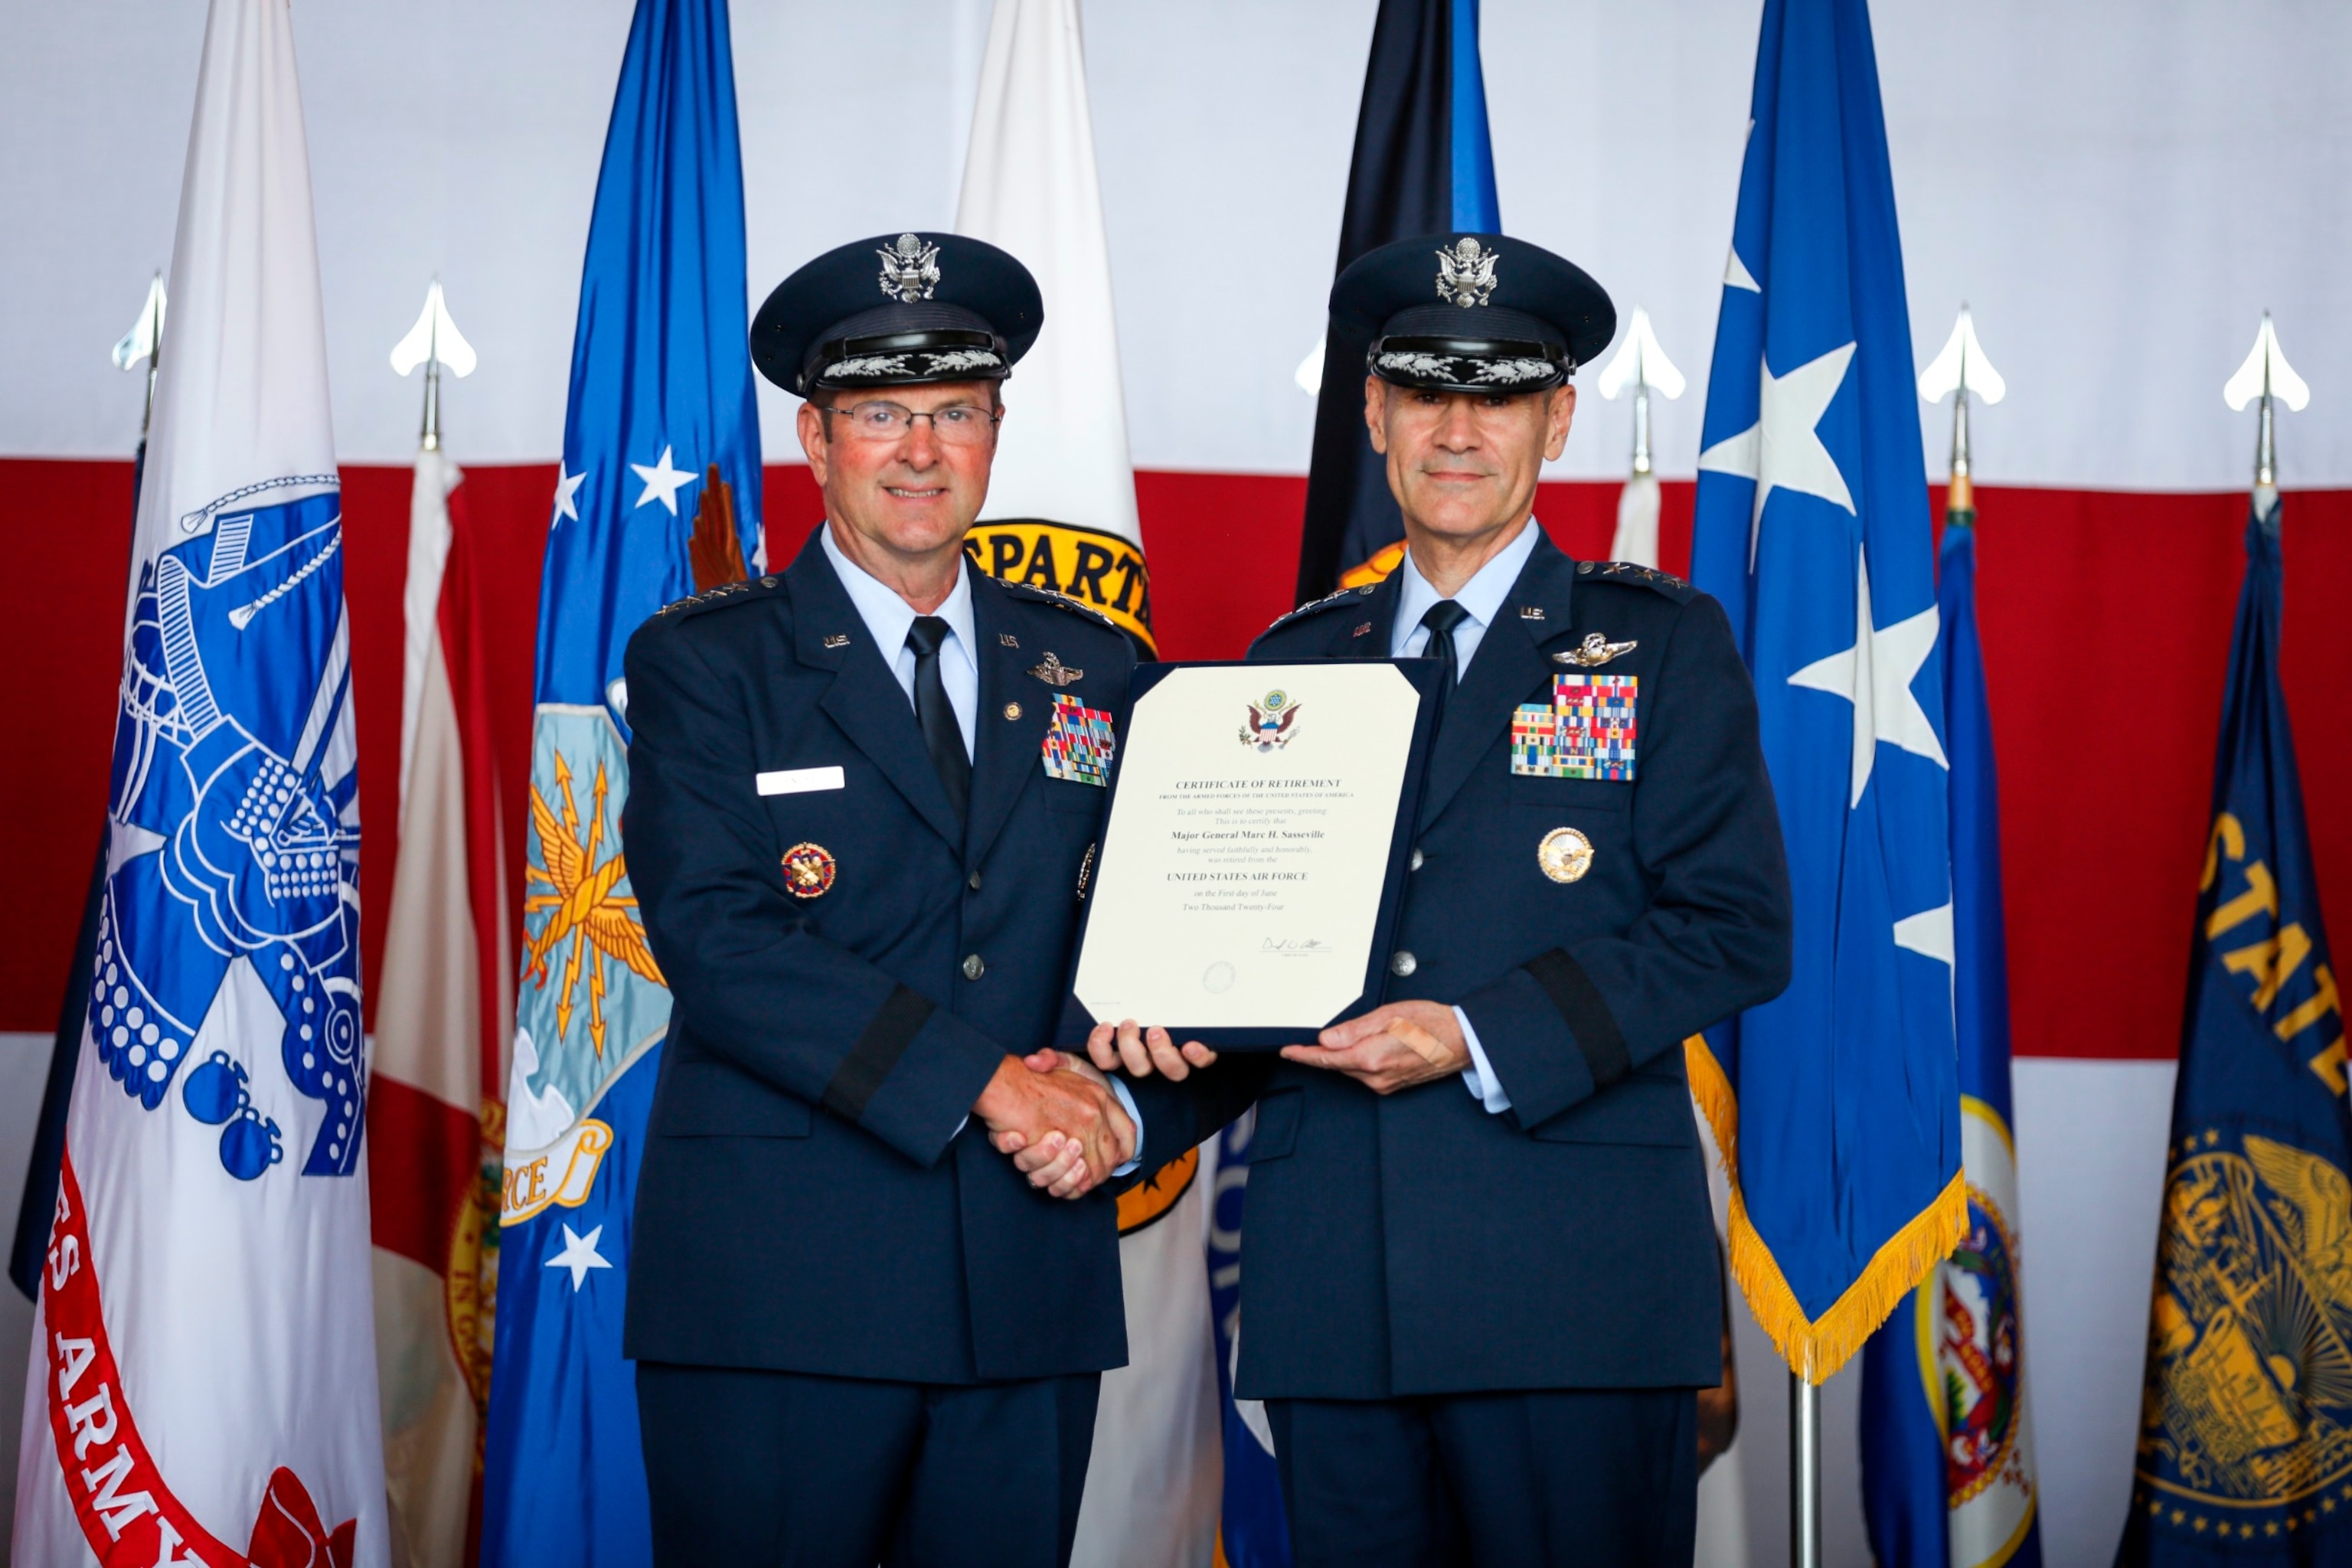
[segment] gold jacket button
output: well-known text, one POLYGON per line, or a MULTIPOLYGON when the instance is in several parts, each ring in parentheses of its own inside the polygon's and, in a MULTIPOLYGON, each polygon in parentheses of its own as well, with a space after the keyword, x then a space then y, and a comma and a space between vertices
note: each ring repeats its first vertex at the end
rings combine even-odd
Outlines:
POLYGON ((967 980, 977 981, 984 974, 986 966, 981 955, 975 952, 966 956, 961 964, 961 973, 967 980))
POLYGON ((1414 973, 1418 966, 1417 957, 1411 951, 1398 950, 1391 958, 1390 968, 1392 974, 1399 977, 1406 977, 1414 973))

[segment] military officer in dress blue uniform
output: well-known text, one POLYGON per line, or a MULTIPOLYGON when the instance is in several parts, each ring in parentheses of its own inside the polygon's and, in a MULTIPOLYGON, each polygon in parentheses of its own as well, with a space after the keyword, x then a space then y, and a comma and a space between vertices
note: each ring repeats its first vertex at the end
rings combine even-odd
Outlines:
POLYGON ((1359 258, 1334 285, 1333 314, 1370 339, 1365 417, 1403 515, 1408 553, 1394 574, 1286 616, 1253 645, 1257 661, 1427 656, 1451 666, 1383 1005, 1270 1059, 1174 1047, 1163 1030, 1097 1029, 1089 1045, 1099 1064, 1191 1080, 1209 1121, 1255 1095, 1236 1392, 1267 1401, 1298 1563, 1311 1564, 1688 1564, 1693 1553, 1696 1446, 1693 1391, 1721 1381, 1721 1264, 1683 1065, 1685 1037, 1779 993, 1790 972, 1790 895, 1749 679, 1718 605, 1678 579, 1643 567, 1570 560, 1531 515, 1541 463, 1560 454, 1575 405, 1571 374, 1612 337, 1612 305, 1583 271, 1537 247, 1485 234, 1402 240, 1359 258))
POLYGON ((638 1193, 627 1307, 659 1563, 1049 1563, 1067 1561, 1091 1440, 1099 1373, 1126 1361, 1115 1206, 1104 1178, 1133 1169, 1140 1147, 1133 1100, 1082 1059, 1035 1053, 1052 1038, 1134 658, 1124 634, 1073 600, 992 579, 965 565, 961 543, 985 495, 1004 377, 1040 330, 1039 290, 1017 259, 971 238, 918 233, 843 246, 786 279, 757 314, 751 349, 761 373, 807 399, 797 419, 828 520, 785 571, 672 605, 635 634, 627 653, 633 780, 623 828, 647 934, 675 1000, 638 1193), (999 1150, 1029 1155, 1025 1177, 999 1150))

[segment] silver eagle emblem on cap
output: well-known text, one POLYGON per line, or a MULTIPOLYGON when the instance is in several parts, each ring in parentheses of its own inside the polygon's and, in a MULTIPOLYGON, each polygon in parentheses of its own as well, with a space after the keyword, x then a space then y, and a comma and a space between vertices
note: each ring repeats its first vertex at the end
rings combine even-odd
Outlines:
POLYGON ((1496 268, 1499 254, 1484 250, 1476 237, 1462 237, 1449 248, 1435 252, 1441 266, 1436 283, 1437 296, 1465 309, 1486 304, 1497 284, 1496 268))
POLYGON ((1633 650, 1639 645, 1635 639, 1612 643, 1602 633, 1595 632, 1587 635, 1579 647, 1551 655, 1553 661, 1583 668, 1598 668, 1633 650))
POLYGON ((882 262, 880 287, 882 291, 907 304, 931 298, 933 289, 942 277, 938 263, 939 246, 926 243, 913 233, 903 233, 891 247, 877 251, 882 262))

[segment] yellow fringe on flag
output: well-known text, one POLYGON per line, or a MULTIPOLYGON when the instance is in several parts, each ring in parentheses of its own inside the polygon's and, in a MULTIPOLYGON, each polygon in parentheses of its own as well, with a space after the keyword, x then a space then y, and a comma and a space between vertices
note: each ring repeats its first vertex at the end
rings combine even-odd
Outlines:
POLYGON ((1748 1216, 1741 1187, 1738 1157, 1738 1110, 1736 1095, 1702 1036, 1694 1035, 1684 1042, 1690 1089, 1711 1126, 1729 1184, 1729 1267, 1758 1321, 1793 1372, 1818 1385, 1838 1371, 1939 1262, 1947 1258, 1967 1231, 1968 1207, 1964 1173, 1958 1173, 1936 1199, 1881 1246, 1861 1275, 1818 1320, 1808 1320, 1771 1253, 1748 1216))

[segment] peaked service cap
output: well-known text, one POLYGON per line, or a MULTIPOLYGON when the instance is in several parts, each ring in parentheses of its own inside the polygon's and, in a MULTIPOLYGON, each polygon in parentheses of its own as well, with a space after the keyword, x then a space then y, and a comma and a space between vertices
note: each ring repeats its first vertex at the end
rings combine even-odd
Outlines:
POLYGON ((1391 242, 1361 256, 1340 273, 1329 298, 1333 325, 1352 340, 1369 342, 1365 364, 1370 374, 1398 384, 1435 390, 1513 394, 1558 386, 1605 348, 1615 333, 1616 313, 1607 292, 1580 268, 1543 247, 1500 235, 1439 233, 1391 242))
POLYGON ((951 234, 912 232, 876 237, 842 246, 806 263, 776 287, 758 310, 750 332, 752 361, 764 377, 795 394, 974 380, 1001 380, 1034 342, 1043 322, 1042 299, 1035 279, 1018 259, 987 242, 951 234))

